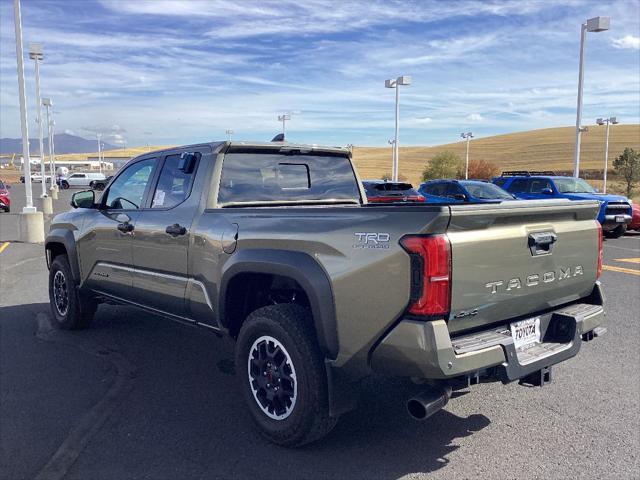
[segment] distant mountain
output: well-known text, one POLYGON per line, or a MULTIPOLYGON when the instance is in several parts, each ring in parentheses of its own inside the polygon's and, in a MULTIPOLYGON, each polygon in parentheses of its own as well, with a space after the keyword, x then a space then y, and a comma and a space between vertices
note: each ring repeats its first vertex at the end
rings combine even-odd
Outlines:
MULTIPOLYGON (((61 134, 55 134, 54 139, 55 154, 65 154, 76 153, 97 152, 97 140, 86 139, 78 136, 63 133, 61 134)), ((22 139, 0 138, 0 154, 22 154, 22 139)), ((31 138, 29 142, 30 155, 39 155, 39 143, 38 139, 31 138)), ((119 148, 115 146, 104 142, 104 150, 119 148)), ((48 152, 48 141, 45 137, 44 142, 45 155, 48 152)))

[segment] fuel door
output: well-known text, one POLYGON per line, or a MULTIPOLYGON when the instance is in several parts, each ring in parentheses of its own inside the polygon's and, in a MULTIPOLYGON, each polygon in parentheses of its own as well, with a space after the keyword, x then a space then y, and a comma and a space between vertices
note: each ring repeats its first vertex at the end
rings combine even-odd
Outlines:
POLYGON ((223 251, 228 254, 234 253, 237 244, 238 236, 238 224, 234 223, 230 223, 223 231, 221 241, 223 251))

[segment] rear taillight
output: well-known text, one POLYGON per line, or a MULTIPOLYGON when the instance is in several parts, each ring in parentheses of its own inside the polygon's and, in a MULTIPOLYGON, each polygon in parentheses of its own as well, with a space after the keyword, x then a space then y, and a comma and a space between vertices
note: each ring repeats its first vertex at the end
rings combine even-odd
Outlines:
POLYGON ((418 236, 410 235, 402 238, 399 243, 411 255, 411 302, 408 309, 411 314, 421 316, 447 316, 450 310, 451 268, 451 259, 450 244, 448 238, 444 235, 418 236))
POLYGON ((597 221, 596 222, 598 229, 598 250, 597 273, 597 278, 599 278, 602 272, 603 262, 603 235, 601 223, 597 221))

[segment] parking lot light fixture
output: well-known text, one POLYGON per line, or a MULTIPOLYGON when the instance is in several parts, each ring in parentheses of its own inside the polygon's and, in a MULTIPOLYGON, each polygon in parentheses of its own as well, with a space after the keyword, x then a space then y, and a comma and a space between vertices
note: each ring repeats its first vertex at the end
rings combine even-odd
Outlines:
POLYGON ((578 91, 577 100, 576 125, 576 132, 574 156, 574 177, 579 177, 580 161, 581 133, 584 131, 581 125, 581 121, 583 104, 584 63, 584 59, 586 36, 587 32, 600 32, 608 30, 610 26, 610 17, 593 17, 581 25, 581 39, 580 44, 579 67, 578 91))
POLYGON ((399 86, 409 86, 412 82, 412 76, 403 75, 405 76, 400 76, 395 79, 389 79, 385 80, 385 88, 395 88, 395 131, 393 147, 392 164, 392 179, 394 182, 398 182, 399 168, 399 86))
POLYGON ((604 172, 603 173, 603 193, 606 193, 607 189, 607 178, 608 162, 609 128, 612 123, 614 125, 619 123, 616 117, 611 117, 607 118, 599 118, 595 121, 599 126, 606 125, 605 142, 604 172))
POLYGON ((285 134, 286 126, 286 121, 292 120, 291 119, 291 113, 283 113, 282 115, 278 115, 278 121, 282 122, 282 126, 283 142, 286 138, 285 134))
POLYGON ((42 184, 42 193, 41 197, 47 197, 46 184, 46 173, 44 155, 43 132, 43 126, 41 106, 39 62, 44 59, 42 44, 38 43, 29 43, 29 58, 34 60, 35 66, 36 107, 37 113, 36 121, 39 129, 39 148, 42 184))
POLYGON ((17 70, 17 75, 19 90, 20 120, 21 124, 23 163, 23 169, 25 181, 26 204, 23 209, 23 213, 35 213, 36 209, 33 204, 31 179, 28 124, 26 102, 26 95, 24 69, 23 46, 21 16, 20 0, 14 0, 14 21, 16 44, 17 70))
POLYGON ((470 139, 475 137, 474 136, 471 132, 463 132, 460 137, 466 140, 466 150, 465 171, 465 179, 468 179, 469 163, 469 153, 470 139))

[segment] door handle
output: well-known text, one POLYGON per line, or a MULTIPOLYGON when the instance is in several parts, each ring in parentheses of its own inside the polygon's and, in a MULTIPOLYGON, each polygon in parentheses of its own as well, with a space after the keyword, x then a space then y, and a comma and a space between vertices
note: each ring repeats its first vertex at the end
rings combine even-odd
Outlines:
POLYGON ((130 223, 126 222, 124 223, 119 223, 117 227, 118 230, 123 233, 131 233, 134 229, 134 225, 130 223))
POLYGON ((539 233, 533 233, 529 234, 528 239, 528 245, 533 256, 539 255, 543 255, 548 254, 552 252, 553 247, 557 240, 557 235, 553 232, 543 232, 539 233))
POLYGON ((165 232, 173 236, 178 236, 185 235, 187 231, 186 228, 176 223, 176 224, 171 225, 166 227, 166 228, 165 232))

